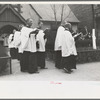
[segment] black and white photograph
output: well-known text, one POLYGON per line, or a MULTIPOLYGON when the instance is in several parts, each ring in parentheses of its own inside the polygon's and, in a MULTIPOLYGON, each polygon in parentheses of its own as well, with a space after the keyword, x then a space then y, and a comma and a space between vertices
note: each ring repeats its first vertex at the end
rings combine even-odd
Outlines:
MULTIPOLYGON (((98 89, 100 89, 100 3, 89 3, 85 4, 80 2, 80 3, 57 3, 39 3, 33 2, 28 3, 0 3, 0 85, 2 81, 9 82, 16 82, 16 85, 11 86, 12 88, 17 87, 17 83, 20 83, 22 87, 17 91, 21 95, 21 89, 25 84, 26 89, 22 88, 28 93, 31 94, 29 89, 31 89, 31 85, 38 84, 38 89, 40 86, 43 87, 38 90, 36 87, 34 92, 37 93, 37 95, 33 95, 30 97, 37 97, 40 92, 35 91, 43 91, 47 90, 45 84, 54 85, 52 86, 58 86, 58 90, 56 87, 58 95, 54 95, 55 98, 60 97, 60 94, 65 98, 68 97, 70 99, 71 95, 63 93, 58 93, 59 86, 63 85, 66 86, 66 84, 70 85, 75 86, 75 84, 79 85, 79 89, 88 87, 92 94, 91 87, 99 83, 98 89), (27 86, 27 82, 31 82, 29 88, 27 86), (89 84, 85 87, 80 84, 89 84), (91 86, 89 87, 90 82, 94 82, 91 86), (40 90, 44 88, 46 90, 40 90)), ((65 88, 62 86, 64 88, 60 90, 70 92, 70 87, 65 88)), ((84 96, 78 90, 79 97, 84 96)), ((51 93, 55 92, 51 85, 51 93)), ((96 95, 100 99, 98 92, 93 95, 96 95)), ((77 86, 72 93, 76 91, 77 93, 77 86)), ((18 96, 14 91, 14 97, 18 96)), ((3 90, 3 94, 0 94, 1 96, 5 96, 3 90)), ((43 96, 50 97, 50 93, 49 96, 43 94, 43 96)), ((88 93, 87 93, 86 97, 90 96, 88 93)), ((25 95, 25 97, 30 98, 29 96, 25 95)), ((11 97, 11 93, 9 92, 9 96, 11 97)), ((18 98, 24 97, 20 95, 18 98)), ((8 86, 7 91, 10 91, 8 86)), ((86 93, 88 91, 82 90, 86 93)), ((77 95, 71 97, 78 97, 77 95)), ((42 93, 39 95, 41 98, 42 93)), ((91 97, 96 97, 92 95, 91 97)))

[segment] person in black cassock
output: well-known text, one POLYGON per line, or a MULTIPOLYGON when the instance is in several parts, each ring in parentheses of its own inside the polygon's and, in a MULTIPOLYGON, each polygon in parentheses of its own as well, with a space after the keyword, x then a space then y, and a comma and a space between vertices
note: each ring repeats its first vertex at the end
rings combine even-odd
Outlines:
POLYGON ((62 51, 61 49, 62 53, 62 64, 63 68, 65 71, 66 72, 70 74, 72 71, 72 69, 76 69, 76 59, 77 53, 75 43, 74 37, 72 35, 71 31, 70 31, 72 27, 70 23, 66 23, 65 26, 65 30, 62 34, 62 41, 61 45, 62 51))
POLYGON ((8 47, 10 50, 10 55, 12 59, 15 59, 16 57, 16 51, 14 43, 14 34, 16 30, 13 30, 13 33, 9 35, 8 42, 8 47))
POLYGON ((64 27, 65 22, 61 23, 61 24, 58 28, 55 40, 54 50, 55 52, 55 67, 59 69, 63 68, 61 66, 61 57, 62 59, 61 54, 61 49, 60 45, 62 40, 61 39, 62 34, 65 28, 64 27))
POLYGON ((21 67, 21 71, 24 72, 29 72, 30 74, 34 73, 38 73, 37 62, 37 57, 36 50, 37 52, 36 47, 36 33, 34 31, 37 29, 33 29, 32 26, 33 21, 30 17, 28 20, 27 18, 27 25, 22 28, 21 31, 21 48, 23 53, 22 56, 22 61, 23 63, 21 67))
POLYGON ((46 37, 44 31, 42 29, 43 23, 41 22, 39 22, 38 25, 39 32, 38 33, 36 39, 37 37, 37 46, 38 44, 37 51, 37 62, 38 66, 42 69, 46 69, 45 66, 45 49, 46 37))
POLYGON ((20 67, 24 65, 23 64, 22 53, 23 53, 21 47, 21 29, 25 26, 22 24, 21 23, 18 27, 18 31, 20 32, 17 32, 17 34, 15 44, 18 49, 18 59, 20 62, 20 67))

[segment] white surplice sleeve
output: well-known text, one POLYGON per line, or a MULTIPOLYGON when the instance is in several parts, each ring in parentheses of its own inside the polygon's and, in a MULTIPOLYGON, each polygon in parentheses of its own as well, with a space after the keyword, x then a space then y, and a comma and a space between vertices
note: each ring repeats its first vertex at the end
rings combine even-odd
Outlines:
POLYGON ((21 31, 21 46, 23 50, 27 47, 29 39, 30 32, 34 31, 34 29, 25 27, 23 27, 21 31))

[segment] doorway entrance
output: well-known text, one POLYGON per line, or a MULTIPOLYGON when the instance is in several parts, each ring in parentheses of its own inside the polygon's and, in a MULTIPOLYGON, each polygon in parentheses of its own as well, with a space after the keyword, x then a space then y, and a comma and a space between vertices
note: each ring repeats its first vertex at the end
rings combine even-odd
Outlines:
MULTIPOLYGON (((8 39, 10 34, 13 34, 13 31, 14 29, 17 30, 17 28, 11 25, 7 25, 3 26, 0 30, 0 44, 6 48, 6 52, 7 50, 9 53, 8 43, 8 39)), ((16 58, 18 54, 16 49, 12 49, 11 51, 10 49, 10 52, 12 56, 12 58, 16 58)))

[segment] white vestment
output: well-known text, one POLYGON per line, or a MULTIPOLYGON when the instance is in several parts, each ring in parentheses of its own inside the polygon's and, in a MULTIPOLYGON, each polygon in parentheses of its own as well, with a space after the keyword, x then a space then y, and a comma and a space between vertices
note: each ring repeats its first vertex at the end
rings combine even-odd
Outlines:
POLYGON ((44 38, 44 34, 45 35, 43 31, 44 30, 40 30, 38 34, 37 35, 36 39, 37 39, 38 42, 39 40, 39 49, 37 49, 37 51, 44 52, 45 52, 45 42, 46 42, 44 38))
POLYGON ((20 46, 21 40, 21 32, 20 31, 16 31, 14 34, 14 42, 15 48, 18 48, 19 44, 20 46))
POLYGON ((23 27, 21 31, 21 46, 22 52, 25 51, 36 52, 36 43, 35 34, 31 34, 30 36, 30 32, 34 31, 35 29, 30 28, 26 27, 23 27))
POLYGON ((62 34, 65 29, 63 26, 59 26, 59 28, 58 28, 56 37, 55 41, 55 45, 54 50, 57 51, 62 49, 60 48, 62 39, 61 38, 62 34))
POLYGON ((13 37, 13 34, 10 34, 8 40, 8 47, 11 48, 15 48, 14 43, 14 41, 12 41, 13 37))
POLYGON ((65 30, 62 35, 62 41, 61 45, 62 51, 62 57, 67 57, 71 55, 77 55, 77 51, 76 50, 74 38, 73 38, 71 33, 69 31, 65 30))

